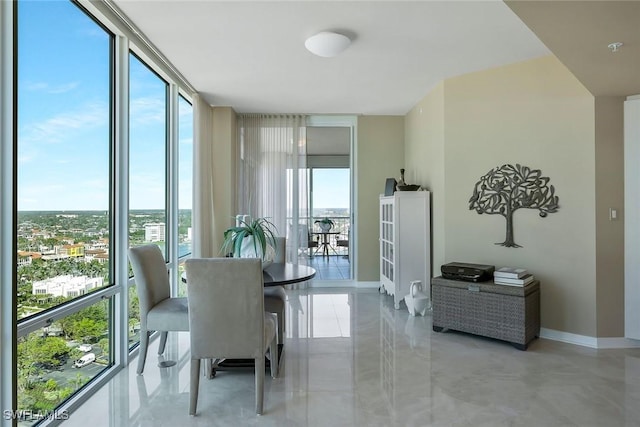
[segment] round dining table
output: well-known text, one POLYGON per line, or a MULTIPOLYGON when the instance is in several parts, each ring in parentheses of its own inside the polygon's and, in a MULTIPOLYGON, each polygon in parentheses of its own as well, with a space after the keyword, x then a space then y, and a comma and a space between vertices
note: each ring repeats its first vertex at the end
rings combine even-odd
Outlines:
MULTIPOLYGON (((313 268, 308 266, 290 263, 273 263, 263 269, 263 277, 264 287, 282 286, 299 283, 309 280, 315 277, 317 271, 313 268)), ((186 273, 184 271, 181 276, 182 282, 187 283, 186 273)))
POLYGON ((316 275, 316 271, 314 268, 304 265, 289 263, 272 263, 272 264, 263 269, 263 279, 265 287, 289 285, 306 281, 311 279, 316 275))

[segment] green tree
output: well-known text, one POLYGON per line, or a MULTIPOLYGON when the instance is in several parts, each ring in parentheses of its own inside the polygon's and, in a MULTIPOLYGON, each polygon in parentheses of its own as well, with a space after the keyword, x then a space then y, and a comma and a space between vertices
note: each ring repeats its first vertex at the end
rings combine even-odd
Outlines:
POLYGON ((71 349, 66 345, 66 341, 60 337, 39 336, 32 333, 29 337, 18 343, 18 369, 22 371, 28 371, 32 374, 36 371, 38 366, 50 369, 58 367, 62 365, 71 349))
POLYGON ((107 328, 107 322, 104 320, 96 320, 88 318, 84 318, 75 322, 73 329, 72 336, 86 342, 95 342, 103 335, 107 328))
POLYGON ((60 324, 65 336, 75 340, 89 342, 96 342, 104 334, 108 327, 107 318, 107 301, 101 301, 101 302, 88 307, 61 320, 60 324))

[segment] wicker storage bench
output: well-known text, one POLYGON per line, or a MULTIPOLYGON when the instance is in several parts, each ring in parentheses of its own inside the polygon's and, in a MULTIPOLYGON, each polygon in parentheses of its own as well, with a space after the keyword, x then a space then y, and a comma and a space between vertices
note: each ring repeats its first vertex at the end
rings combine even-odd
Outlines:
POLYGON ((520 350, 526 350, 529 343, 539 335, 540 323, 540 296, 539 281, 534 281, 524 287, 497 285, 490 281, 476 283, 452 280, 437 277, 432 279, 433 331, 440 332, 445 328, 507 341, 520 350))

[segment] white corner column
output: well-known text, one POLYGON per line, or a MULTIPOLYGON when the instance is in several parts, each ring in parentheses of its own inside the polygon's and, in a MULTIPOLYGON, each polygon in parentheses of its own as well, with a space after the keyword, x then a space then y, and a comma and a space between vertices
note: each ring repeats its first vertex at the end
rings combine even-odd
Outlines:
POLYGON ((640 339, 640 171, 637 167, 640 163, 640 95, 629 96, 624 104, 624 180, 625 213, 624 217, 625 239, 625 338, 640 339))

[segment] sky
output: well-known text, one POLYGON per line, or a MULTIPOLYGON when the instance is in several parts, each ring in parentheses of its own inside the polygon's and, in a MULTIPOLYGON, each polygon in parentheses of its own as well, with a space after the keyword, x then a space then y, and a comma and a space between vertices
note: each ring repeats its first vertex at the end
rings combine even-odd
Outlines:
MULTIPOLYGON (((110 35, 69 1, 19 1, 18 6, 18 211, 108 210, 111 183, 109 167, 110 149, 110 78, 109 73, 110 35)), ((129 197, 130 209, 164 209, 166 201, 165 152, 166 102, 166 83, 134 55, 130 55, 130 102, 129 197)), ((192 189, 193 139, 192 131, 193 109, 183 97, 179 100, 179 208, 192 208, 192 189)), ((314 169, 313 208, 347 208, 349 204, 349 169, 314 169)))
POLYGON ((322 208, 349 208, 349 169, 313 169, 313 206, 315 209, 322 208))
MULTIPOLYGON (((109 139, 110 89, 109 63, 110 53, 109 34, 75 6, 68 1, 20 1, 18 8, 18 210, 108 210, 110 183, 109 165, 110 149, 109 139)), ((130 209, 162 209, 165 204, 165 166, 166 84, 134 56, 130 56, 130 209)), ((179 103, 179 207, 191 208, 192 128, 192 108, 182 97, 179 103)))

